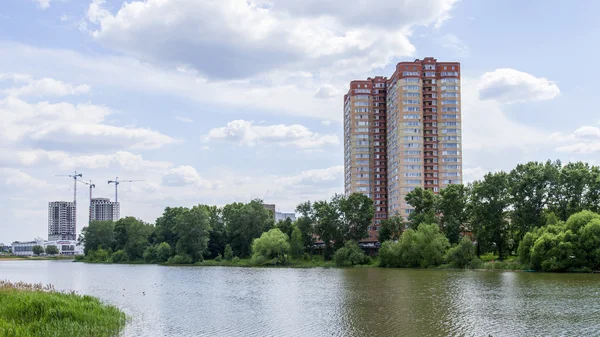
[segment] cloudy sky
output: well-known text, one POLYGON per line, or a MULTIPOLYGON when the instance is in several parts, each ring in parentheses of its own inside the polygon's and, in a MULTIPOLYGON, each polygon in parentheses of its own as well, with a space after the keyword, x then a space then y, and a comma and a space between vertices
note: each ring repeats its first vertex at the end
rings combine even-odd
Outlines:
MULTIPOLYGON (((72 199, 72 179, 54 176, 78 171, 97 185, 93 196, 114 198, 114 189, 106 180, 116 177, 146 181, 120 185, 121 215, 132 215, 152 223, 166 206, 226 203, 260 198, 290 212, 301 201, 325 198, 343 191, 342 97, 350 80, 377 75, 391 76, 396 62, 429 56, 462 63, 464 174, 468 182, 491 170, 508 170, 520 162, 549 159, 598 161, 600 154, 600 118, 595 101, 596 41, 600 32, 599 1, 517 0, 351 0, 129 0, 4 0, 0 6, 0 212, 0 243, 47 236, 47 201, 72 199)), ((89 190, 79 185, 79 230, 86 221, 89 190)))

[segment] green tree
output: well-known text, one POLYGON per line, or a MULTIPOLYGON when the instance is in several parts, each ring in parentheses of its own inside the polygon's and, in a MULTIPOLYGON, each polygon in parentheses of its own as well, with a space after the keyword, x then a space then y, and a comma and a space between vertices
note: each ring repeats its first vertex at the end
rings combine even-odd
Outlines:
POLYGON ((184 209, 184 211, 177 216, 174 230, 179 238, 176 245, 177 254, 183 256, 189 256, 193 262, 201 261, 203 258, 203 252, 206 250, 210 231, 209 214, 205 207, 201 206, 195 206, 190 209, 184 209))
POLYGON ((266 262, 269 262, 277 264, 281 264, 286 262, 286 255, 291 249, 288 236, 280 231, 277 227, 262 234, 259 238, 255 239, 252 245, 252 260, 254 264, 262 264, 266 262))
POLYGON ((339 230, 340 226, 340 217, 337 205, 339 197, 335 196, 331 202, 325 201, 317 201, 313 203, 313 218, 315 222, 314 230, 315 232, 323 243, 325 247, 324 256, 326 260, 330 260, 333 255, 333 242, 343 242, 339 230))
POLYGON ((391 240, 395 241, 399 239, 402 232, 404 228, 404 223, 402 217, 397 215, 381 221, 381 226, 379 232, 379 242, 383 243, 383 242, 391 240))
POLYGON ((290 240, 290 252, 292 257, 296 259, 300 258, 302 256, 304 249, 302 235, 300 229, 294 226, 290 240))
POLYGON ((157 261, 158 260, 157 247, 155 246, 147 246, 143 253, 143 258, 145 262, 149 263, 153 263, 157 261))
POLYGON ((586 191, 583 196, 584 209, 589 210, 596 213, 600 213, 600 167, 596 166, 592 166, 590 170, 588 177, 588 182, 586 191))
POLYGON ((340 231, 341 242, 339 242, 339 245, 343 245, 348 241, 359 241, 368 236, 368 227, 372 222, 374 211, 373 200, 361 193, 354 193, 347 197, 340 196, 338 203, 339 211, 341 218, 339 231, 340 231))
POLYGON ((185 208, 183 207, 175 207, 177 208, 166 207, 164 211, 162 216, 157 219, 155 223, 155 243, 158 244, 164 242, 168 243, 171 247, 175 247, 179 238, 176 233, 175 228, 176 224, 176 220, 179 215, 184 212, 185 208))
POLYGON ((501 261, 506 254, 508 248, 509 236, 509 228, 506 213, 510 205, 510 198, 508 188, 508 176, 506 172, 487 173, 482 181, 477 181, 473 184, 471 209, 472 219, 471 225, 477 241, 478 256, 484 250, 494 250, 498 252, 499 258, 501 261))
POLYGON ((172 249, 168 242, 163 242, 158 245, 156 253, 157 255, 157 260, 160 262, 165 262, 171 257, 172 253, 172 249))
POLYGON ((44 253, 44 248, 42 246, 38 245, 34 245, 32 248, 33 255, 34 254, 38 256, 44 253))
POLYGON ((223 216, 226 226, 228 241, 236 255, 243 257, 251 255, 251 246, 254 239, 260 237, 262 233, 274 227, 274 218, 271 211, 267 210, 260 199, 256 199, 246 204, 236 203, 226 205, 223 210, 223 216))
POLYGON ((297 205, 296 212, 300 214, 300 216, 295 223, 297 227, 301 231, 303 239, 303 244, 305 248, 311 248, 315 245, 315 240, 313 234, 315 234, 314 227, 313 209, 310 201, 308 201, 297 205))
POLYGON ((369 260, 362 250, 355 241, 350 240, 346 242, 344 246, 336 251, 333 258, 334 262, 337 266, 341 266, 345 267, 364 264, 368 264, 369 260))
POLYGON ((419 187, 406 194, 405 201, 414 208, 414 211, 409 214, 408 218, 411 228, 416 229, 422 223, 437 223, 436 210, 439 197, 429 190, 425 190, 419 187))
POLYGON ((215 206, 206 206, 209 216, 209 221, 211 228, 209 238, 208 245, 209 257, 214 258, 223 253, 225 246, 227 243, 227 235, 226 230, 222 216, 222 209, 215 206))
POLYGON ((59 249, 54 245, 49 245, 45 247, 45 253, 48 255, 55 255, 59 254, 59 249))
POLYGON ((530 162, 526 164, 520 164, 509 173, 508 178, 509 190, 512 207, 511 216, 511 223, 512 233, 516 243, 518 244, 526 233, 530 231, 534 228, 542 226, 545 222, 544 211, 547 207, 552 175, 553 165, 549 160, 546 164, 535 162, 530 162))
POLYGON ((469 238, 465 236, 460 241, 460 242, 449 249, 445 256, 445 260, 455 268, 464 268, 468 266, 473 260, 476 256, 475 247, 473 243, 469 238))
POLYGON ((91 221, 88 226, 82 229, 82 241, 84 244, 84 254, 87 255, 89 251, 96 251, 100 248, 108 249, 112 249, 114 245, 114 223, 111 221, 91 221))
POLYGON ((234 256, 233 255, 233 251, 230 244, 226 244, 224 252, 224 259, 228 261, 230 261, 232 260, 234 256))
POLYGON ((149 244, 148 238, 152 232, 153 228, 151 225, 146 224, 142 221, 133 217, 126 217, 118 220, 115 224, 115 241, 117 241, 116 246, 118 250, 124 250, 130 260, 139 260, 143 258, 144 251, 149 244))
POLYGON ((111 261, 114 263, 118 263, 127 262, 129 259, 129 257, 125 250, 121 249, 116 251, 111 255, 111 261))
POLYGON ((290 238, 295 227, 294 226, 293 221, 289 218, 284 219, 286 220, 280 220, 275 226, 275 228, 277 228, 281 230, 284 234, 288 235, 290 238))
POLYGON ((455 244, 459 242, 461 235, 462 227, 468 220, 469 215, 467 207, 469 199, 469 189, 461 184, 452 184, 440 191, 440 196, 438 200, 438 209, 441 214, 440 221, 443 233, 445 234, 451 244, 455 244))
POLYGON ((437 266, 443 263, 445 254, 449 246, 448 239, 441 233, 438 224, 420 224, 417 230, 408 229, 403 232, 399 242, 395 242, 387 241, 383 243, 379 251, 380 261, 380 265, 384 267, 417 267, 426 268, 432 266, 437 266))

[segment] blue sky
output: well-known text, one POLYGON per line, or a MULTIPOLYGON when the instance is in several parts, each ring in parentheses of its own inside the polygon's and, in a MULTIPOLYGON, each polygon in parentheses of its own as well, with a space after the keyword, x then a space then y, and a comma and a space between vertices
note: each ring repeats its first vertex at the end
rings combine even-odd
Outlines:
MULTIPOLYGON (((134 215, 152 223, 166 206, 225 203, 261 198, 288 212, 302 201, 320 199, 343 192, 342 99, 349 81, 376 75, 390 76, 397 62, 430 56, 462 63, 464 181, 471 181, 492 170, 509 170, 518 163, 533 160, 560 159, 564 161, 582 160, 597 164, 600 151, 600 118, 593 103, 596 45, 600 24, 596 17, 600 4, 593 1, 562 1, 392 0, 347 2, 332 0, 183 0, 173 1, 11 0, 0 4, 0 195, 3 220, 0 226, 0 243, 47 236, 47 201, 72 199, 72 181, 54 175, 78 170, 98 185, 93 195, 113 198, 113 188, 105 183, 116 176, 146 181, 121 185, 122 215, 134 215)), ((79 230, 86 221, 88 190, 79 185, 79 230)))

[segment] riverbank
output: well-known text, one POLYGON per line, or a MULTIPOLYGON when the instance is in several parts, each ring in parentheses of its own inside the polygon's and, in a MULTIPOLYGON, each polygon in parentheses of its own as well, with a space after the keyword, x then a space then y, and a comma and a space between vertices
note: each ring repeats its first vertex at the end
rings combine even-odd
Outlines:
POLYGON ((117 336, 126 324, 126 315, 114 306, 106 305, 96 298, 90 296, 73 293, 65 293, 56 291, 52 286, 43 286, 39 284, 13 283, 0 280, 0 336, 12 337, 49 336, 59 337, 82 336, 107 337, 117 336))
POLYGON ((22 260, 74 260, 74 256, 26 256, 6 255, 0 255, 0 261, 22 260))

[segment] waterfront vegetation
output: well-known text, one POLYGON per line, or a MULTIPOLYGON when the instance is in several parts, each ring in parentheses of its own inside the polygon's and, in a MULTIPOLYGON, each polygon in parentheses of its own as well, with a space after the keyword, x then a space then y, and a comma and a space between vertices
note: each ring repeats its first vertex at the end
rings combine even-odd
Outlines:
POLYGON ((450 185, 438 194, 419 188, 410 191, 404 200, 414 209, 405 220, 398 214, 382 220, 379 235, 381 246, 378 259, 367 257, 357 243, 366 238, 378 205, 364 195, 357 193, 348 196, 336 195, 329 200, 301 203, 295 210, 301 216, 295 221, 287 220, 275 223, 271 212, 264 207, 261 200, 230 204, 223 207, 200 205, 189 208, 181 207, 167 208, 154 224, 148 224, 130 216, 114 222, 93 222, 82 231, 81 239, 85 244, 85 255, 76 260, 105 263, 150 263, 200 265, 272 266, 374 266, 374 260, 382 267, 498 269, 505 270, 570 271, 592 271, 600 268, 600 168, 580 162, 566 164, 548 161, 544 163, 535 162, 519 165, 511 171, 488 173, 480 180, 467 185, 450 185))
POLYGON ((13 283, 5 281, 0 281, 0 336, 10 337, 53 336, 57 337, 84 336, 104 337, 117 336, 121 329, 125 326, 126 318, 125 314, 115 307, 105 304, 93 297, 71 293, 58 292, 51 286, 43 286, 39 284, 13 283))

